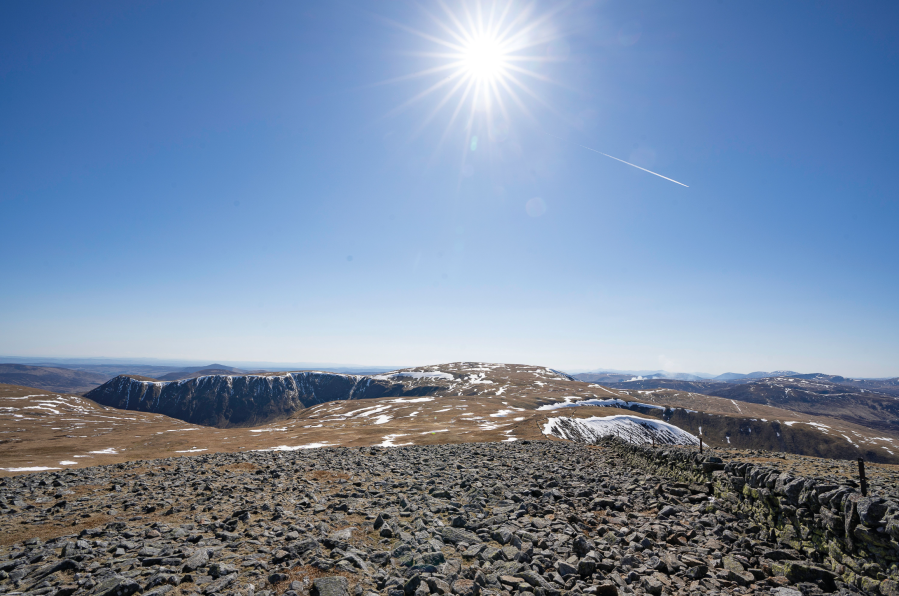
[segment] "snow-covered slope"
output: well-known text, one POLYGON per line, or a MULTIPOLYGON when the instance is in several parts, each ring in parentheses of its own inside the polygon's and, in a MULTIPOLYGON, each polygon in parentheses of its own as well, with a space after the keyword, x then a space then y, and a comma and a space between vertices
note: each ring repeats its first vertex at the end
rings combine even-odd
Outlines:
POLYGON ((699 445, 699 438, 671 424, 658 420, 629 415, 617 415, 605 417, 577 418, 556 417, 548 419, 543 428, 543 434, 574 441, 592 444, 604 436, 617 436, 626 441, 637 444, 652 443, 660 444, 699 445))

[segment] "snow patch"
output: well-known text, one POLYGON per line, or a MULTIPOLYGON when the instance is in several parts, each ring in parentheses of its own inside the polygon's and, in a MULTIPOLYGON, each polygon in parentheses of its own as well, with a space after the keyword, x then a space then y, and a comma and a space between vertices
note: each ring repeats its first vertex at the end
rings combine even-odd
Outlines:
POLYGON ((410 378, 414 379, 431 378, 443 379, 452 381, 454 378, 452 374, 436 371, 438 372, 400 372, 387 375, 375 375, 370 378, 381 380, 388 380, 400 378, 410 378))
POLYGON ((543 429, 543 434, 580 442, 592 443, 606 436, 617 436, 630 443, 641 444, 652 442, 666 444, 698 445, 699 438, 671 424, 657 420, 628 415, 616 415, 607 417, 575 418, 556 417, 548 419, 543 429))
POLYGON ((629 409, 634 406, 646 408, 666 410, 666 407, 653 404, 648 404, 640 402, 631 402, 619 399, 591 399, 572 402, 568 400, 573 399, 577 399, 577 397, 572 396, 568 397, 563 397, 567 401, 558 403, 545 405, 537 408, 539 410, 553 410, 568 407, 590 406, 605 407, 617 407, 629 409))
POLYGON ((384 441, 377 446, 386 447, 393 447, 405 445, 411 445, 412 443, 397 444, 393 441, 399 437, 406 436, 408 435, 404 434, 389 434, 384 437, 384 441))
POLYGON ((303 449, 307 449, 320 448, 330 446, 329 442, 321 442, 317 443, 312 443, 304 445, 292 446, 283 445, 266 449, 254 450, 257 451, 263 452, 280 451, 295 451, 303 449))

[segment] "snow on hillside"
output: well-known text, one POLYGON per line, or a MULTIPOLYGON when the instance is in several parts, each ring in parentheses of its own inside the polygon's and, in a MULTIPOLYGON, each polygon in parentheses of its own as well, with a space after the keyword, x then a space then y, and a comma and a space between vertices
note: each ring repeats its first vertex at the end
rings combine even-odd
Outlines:
POLYGON ((569 401, 569 398, 563 398, 567 401, 551 404, 547 404, 536 409, 541 410, 553 410, 561 408, 584 406, 611 407, 617 407, 629 409, 634 406, 646 408, 659 409, 667 409, 663 406, 638 402, 632 402, 619 399, 590 399, 573 402, 569 401))
POLYGON ((558 417, 548 419, 543 429, 543 434, 583 443, 593 443, 605 436, 617 436, 631 443, 641 444, 654 442, 660 444, 699 445, 699 438, 671 424, 665 422, 628 415, 616 415, 607 417, 575 418, 558 417))
POLYGON ((401 372, 384 375, 376 375, 372 376, 373 379, 384 380, 388 380, 404 378, 420 379, 425 378, 434 378, 452 381, 455 379, 452 374, 437 371, 433 372, 414 372, 401 372))

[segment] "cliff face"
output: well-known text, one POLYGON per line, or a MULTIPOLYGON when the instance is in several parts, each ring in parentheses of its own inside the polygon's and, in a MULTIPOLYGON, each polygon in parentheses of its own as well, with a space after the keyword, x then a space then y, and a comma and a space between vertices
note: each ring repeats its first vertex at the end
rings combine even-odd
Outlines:
POLYGON ((298 410, 330 401, 413 395, 417 396, 428 395, 445 388, 446 380, 429 378, 424 383, 398 376, 363 376, 316 372, 295 372, 279 375, 214 375, 178 381, 165 382, 142 379, 121 375, 84 395, 100 404, 121 409, 158 413, 192 423, 217 427, 252 426, 287 417, 298 410))

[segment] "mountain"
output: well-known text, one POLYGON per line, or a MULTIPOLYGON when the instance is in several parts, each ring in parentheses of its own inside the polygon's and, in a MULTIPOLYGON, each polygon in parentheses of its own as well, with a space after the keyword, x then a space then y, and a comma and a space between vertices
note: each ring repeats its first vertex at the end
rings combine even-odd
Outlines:
POLYGON ((207 370, 213 370, 222 371, 226 373, 237 373, 237 374, 248 371, 221 364, 213 363, 205 366, 185 367, 180 369, 181 372, 186 373, 195 373, 207 370))
POLYGON ((607 383, 608 387, 616 389, 651 390, 664 388, 687 392, 693 392, 708 395, 716 395, 715 391, 722 390, 732 386, 732 384, 721 381, 704 380, 702 381, 691 381, 655 378, 656 379, 640 379, 624 381, 616 383, 607 383))
POLYGON ((712 395, 740 401, 763 404, 809 414, 826 415, 874 428, 895 432, 899 431, 899 397, 824 380, 804 379, 785 376, 765 378, 757 381, 716 389, 712 395))
POLYGON ((899 378, 869 379, 859 379, 847 378, 836 375, 828 375, 820 373, 812 373, 814 374, 793 375, 794 378, 830 383, 834 383, 844 385, 895 396, 899 396, 899 378))
MULTIPOLYGON (((195 426, 191 449, 222 449, 228 445, 259 446, 282 450, 328 445, 358 446, 506 440, 558 436, 558 429, 573 425, 634 430, 627 436, 661 442, 668 440, 659 422, 671 424, 711 445, 758 449, 841 458, 865 457, 870 461, 899 462, 895 442, 899 434, 847 420, 697 393, 696 386, 734 388, 730 383, 703 381, 643 380, 606 386, 579 381, 559 371, 539 366, 461 362, 394 371, 381 375, 348 375, 312 371, 235 375, 211 375, 169 382, 131 376, 118 377, 87 395, 100 404, 152 414, 161 414, 203 426, 195 426), (624 415, 619 422, 562 422, 550 433, 545 424, 555 418, 605 418, 624 415), (686 389, 642 388, 649 384, 676 384, 686 389)), ((123 442, 142 441, 125 434, 123 442)), ((162 439, 150 439, 151 446, 162 439)))
POLYGON ((895 397, 819 378, 778 377, 728 382, 653 379, 605 385, 580 381, 550 368, 529 365, 458 362, 368 375, 353 375, 316 371, 246 374, 205 374, 206 368, 178 374, 200 375, 193 378, 167 381, 136 375, 119 376, 90 391, 87 398, 40 388, 0 384, 0 475, 27 469, 114 463, 129 460, 178 457, 201 452, 256 450, 285 451, 331 446, 358 447, 527 440, 551 438, 589 442, 612 433, 632 442, 692 444, 694 438, 714 447, 750 449, 899 464, 899 435, 895 397))
POLYGON ((609 378, 619 378, 626 380, 633 378, 665 378, 683 380, 699 380, 711 378, 713 376, 703 373, 688 373, 670 372, 662 370, 632 370, 598 369, 596 370, 577 373, 572 375, 575 378, 589 382, 600 382, 600 379, 609 378))
POLYGON ((573 378, 586 382, 607 383, 614 383, 648 379, 672 379, 693 381, 696 380, 702 380, 704 378, 690 373, 671 373, 663 371, 654 371, 639 375, 637 374, 627 374, 607 372, 593 373, 582 373, 574 374, 573 378))
POLYGON ((715 376, 703 373, 680 373, 661 370, 626 371, 614 370, 596 370, 572 375, 577 379, 589 382, 621 382, 635 380, 639 381, 650 379, 666 379, 688 381, 718 381, 722 382, 741 381, 773 377, 783 377, 788 376, 792 377, 803 376, 793 371, 777 371, 771 372, 757 371, 746 374, 730 372, 715 376))
POLYGON ((584 382, 608 384, 625 382, 635 377, 631 374, 609 373, 578 373, 571 375, 576 379, 584 382))
POLYGON ((206 364, 202 362, 147 358, 118 359, 114 358, 52 358, 9 356, 0 355, 0 362, 95 372, 105 374, 110 378, 122 374, 136 374, 155 378, 173 372, 193 372, 205 368, 231 369, 235 372, 262 370, 269 372, 305 370, 323 370, 351 374, 376 374, 396 369, 396 367, 326 363, 235 362, 229 364, 206 364))
MULTIPOLYGON (((251 371, 243 371, 220 365, 213 364, 205 368, 195 368, 191 370, 177 371, 159 376, 154 380, 165 381, 170 381, 196 378, 206 376, 224 376, 245 374, 251 371)), ((253 371, 257 374, 263 374, 267 371, 253 371)))
POLYGON ((0 383, 33 387, 38 389, 66 393, 82 393, 93 389, 109 380, 109 376, 103 374, 52 367, 33 366, 18 364, 0 364, 0 383))
POLYGON ((219 364, 213 364, 202 367, 188 367, 174 371, 169 367, 150 367, 139 365, 81 365, 81 368, 68 368, 52 366, 42 366, 8 363, 0 365, 0 383, 33 387, 56 392, 81 394, 92 390, 118 375, 124 374, 158 380, 176 380, 213 374, 228 375, 248 372, 239 369, 219 364))
MULTIPOLYGON (((829 416, 870 428, 891 432, 899 432, 899 394, 869 390, 855 385, 831 382, 827 375, 801 375, 800 377, 780 376, 724 382, 709 381, 695 382, 655 379, 616 384, 611 387, 645 390, 669 389, 684 392, 689 392, 775 407, 811 415, 829 416)), ((890 381, 885 381, 888 390, 890 381)))
POLYGON ((746 375, 739 373, 732 373, 728 372, 714 377, 710 380, 717 381, 730 381, 735 380, 742 379, 746 377, 746 375))
POLYGON ((774 377, 785 377, 794 376, 800 374, 793 371, 787 371, 784 370, 780 371, 767 372, 759 371, 749 373, 742 378, 746 379, 760 379, 774 377))
POLYGON ((152 378, 158 378, 172 373, 187 374, 191 371, 214 366, 219 367, 222 365, 209 365, 201 367, 190 367, 187 372, 183 367, 148 365, 137 363, 112 363, 94 364, 74 363, 62 365, 49 362, 33 362, 27 364, 36 367, 62 369, 102 375, 105 381, 119 375, 137 375, 152 378))

